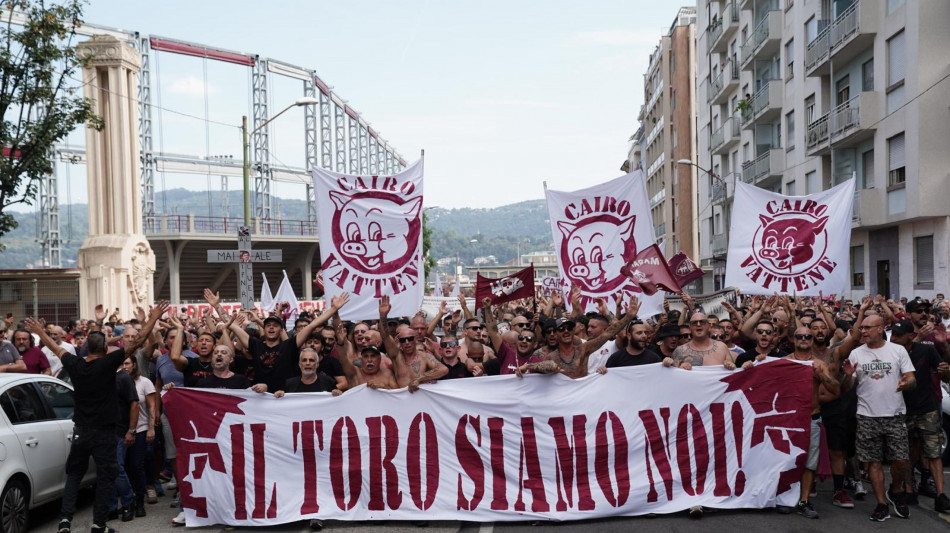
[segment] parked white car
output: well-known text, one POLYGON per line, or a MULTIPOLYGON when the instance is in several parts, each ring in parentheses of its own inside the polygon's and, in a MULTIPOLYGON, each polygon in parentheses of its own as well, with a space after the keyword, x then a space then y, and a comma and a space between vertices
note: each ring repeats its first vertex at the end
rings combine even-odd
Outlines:
MULTIPOLYGON (((44 375, 0 373, 0 487, 0 533, 22 533, 28 530, 29 509, 61 497, 65 483, 65 466, 73 433, 73 421, 74 399, 72 386, 59 379, 44 375)), ((95 483, 95 468, 91 463, 83 482, 83 486, 95 483)))

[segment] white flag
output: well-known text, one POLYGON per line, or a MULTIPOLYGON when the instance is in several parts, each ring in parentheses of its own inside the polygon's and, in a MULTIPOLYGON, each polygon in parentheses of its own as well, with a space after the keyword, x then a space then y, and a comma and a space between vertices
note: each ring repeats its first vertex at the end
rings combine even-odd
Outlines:
POLYGON ((390 316, 412 316, 420 309, 425 282, 422 258, 423 165, 421 160, 399 174, 388 176, 359 176, 342 174, 314 167, 313 178, 319 226, 320 246, 325 293, 328 300, 344 291, 350 294, 350 302, 339 311, 343 320, 361 320, 378 318, 378 298, 389 294, 392 307, 390 316))
POLYGON ((433 295, 439 297, 443 296, 443 289, 440 275, 438 271, 434 271, 433 274, 434 279, 433 280, 433 295))
POLYGON ((650 316, 662 311, 663 293, 646 296, 637 285, 621 272, 621 268, 636 256, 638 251, 655 244, 655 232, 650 214, 645 178, 641 169, 605 183, 573 192, 545 190, 554 243, 563 284, 564 300, 568 302, 572 283, 581 289, 581 301, 585 311, 596 311, 596 299, 606 298, 608 309, 614 309, 618 298, 626 304, 631 295, 636 295, 641 301, 640 316, 650 316))
POLYGON ((262 311, 266 314, 268 314, 273 311, 274 305, 274 300, 265 274, 261 273, 263 281, 262 285, 260 302, 262 311))
POLYGON ((274 298, 276 304, 279 306, 286 302, 289 306, 288 311, 281 308, 277 309, 278 313, 283 314, 289 312, 287 319, 287 323, 288 329, 292 327, 294 322, 300 313, 300 306, 293 290, 286 271, 283 271, 283 279, 274 298))
POLYGON ((739 289, 746 294, 794 293, 804 296, 817 296, 821 290, 825 295, 840 294, 848 288, 849 252, 855 180, 851 179, 827 191, 806 196, 786 196, 737 181, 730 234, 725 284, 739 289))

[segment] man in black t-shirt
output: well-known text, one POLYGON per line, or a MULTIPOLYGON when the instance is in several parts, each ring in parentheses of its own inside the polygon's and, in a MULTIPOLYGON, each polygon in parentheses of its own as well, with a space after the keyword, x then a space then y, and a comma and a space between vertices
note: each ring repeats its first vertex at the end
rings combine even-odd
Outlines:
POLYGON ((274 397, 281 398, 287 393, 330 392, 338 396, 341 392, 336 387, 336 381, 319 369, 322 367, 322 363, 331 358, 320 358, 319 353, 311 348, 306 347, 300 350, 299 363, 301 375, 287 379, 284 387, 274 393, 274 397))
POLYGON ((168 356, 178 370, 183 373, 185 387, 195 387, 197 382, 211 375, 212 371, 212 351, 216 341, 213 335, 208 332, 199 333, 197 357, 187 357, 183 356, 184 325, 176 316, 169 316, 168 321, 171 326, 176 329, 176 334, 170 347, 168 356))
POLYGON ((259 393, 267 392, 267 385, 262 383, 252 385, 246 376, 242 374, 235 374, 230 368, 234 358, 232 350, 229 346, 223 344, 215 345, 212 355, 212 374, 196 382, 196 388, 215 389, 228 389, 235 390, 250 389, 259 393))
MULTIPOLYGON (((65 470, 66 476, 58 533, 70 533, 79 487, 88 467, 90 456, 95 461, 97 475, 96 493, 93 512, 92 533, 107 533, 113 531, 106 525, 109 511, 109 501, 113 495, 117 466, 115 429, 118 417, 115 373, 127 354, 123 348, 109 354, 105 335, 100 332, 91 332, 87 339, 87 354, 85 359, 81 359, 65 350, 48 336, 43 327, 33 319, 26 319, 25 324, 55 356, 60 358, 72 381, 75 401, 73 436, 65 470)), ((157 320, 167 310, 168 304, 164 300, 151 309, 148 321, 131 344, 125 348, 131 352, 140 347, 149 336, 157 320)))
POLYGON ((775 341, 776 329, 770 320, 762 319, 756 325, 754 331, 754 341, 746 343, 743 347, 746 351, 737 357, 735 363, 736 367, 743 368, 751 368, 755 361, 760 361, 764 360, 768 357, 773 358, 779 358, 786 357, 787 353, 774 347, 775 341))
POLYGON ((468 369, 465 363, 459 358, 458 349, 458 342, 455 336, 451 335, 445 335, 439 343, 441 354, 439 361, 448 368, 448 373, 437 379, 442 380, 472 377, 475 376, 468 369))
POLYGON ((601 367, 596 371, 603 374, 607 372, 607 368, 611 368, 658 363, 662 361, 658 354, 648 348, 651 333, 649 326, 638 320, 634 320, 627 325, 626 332, 628 342, 625 349, 614 352, 607 360, 605 366, 601 367))
POLYGON ((128 372, 120 371, 115 373, 115 383, 118 401, 117 410, 117 422, 115 428, 116 438, 117 472, 115 484, 117 498, 110 499, 109 509, 110 517, 117 512, 117 499, 121 501, 120 509, 122 521, 129 521, 134 518, 132 505, 134 493, 131 484, 124 467, 124 459, 126 455, 126 448, 134 443, 139 409, 138 394, 134 383, 128 372), (122 462, 117 460, 123 458, 122 462))
POLYGON ((323 337, 320 332, 313 332, 304 343, 300 351, 302 357, 304 349, 310 349, 316 352, 318 358, 317 363, 317 367, 320 373, 324 374, 335 381, 335 389, 342 391, 347 390, 347 381, 343 371, 342 366, 336 357, 322 355, 323 337))

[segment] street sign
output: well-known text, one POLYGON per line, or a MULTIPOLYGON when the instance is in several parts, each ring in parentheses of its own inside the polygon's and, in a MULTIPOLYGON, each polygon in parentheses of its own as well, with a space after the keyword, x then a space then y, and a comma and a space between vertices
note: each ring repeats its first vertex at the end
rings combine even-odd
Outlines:
POLYGON ((207 263, 239 263, 239 290, 241 306, 245 309, 253 309, 255 304, 253 277, 253 263, 262 263, 282 262, 282 250, 278 249, 268 250, 252 250, 250 228, 241 225, 238 230, 238 250, 207 250, 207 263))

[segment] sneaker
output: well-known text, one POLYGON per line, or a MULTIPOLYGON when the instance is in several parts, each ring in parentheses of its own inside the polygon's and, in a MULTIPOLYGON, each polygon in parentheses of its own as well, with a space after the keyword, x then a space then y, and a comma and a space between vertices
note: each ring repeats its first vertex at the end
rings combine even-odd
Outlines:
POLYGON ((782 505, 776 505, 775 510, 777 513, 785 515, 793 513, 791 512, 796 508, 782 505))
POLYGON ((90 530, 91 533, 117 533, 116 531, 107 525, 99 525, 93 524, 90 530))
POLYGON ((917 492, 904 492, 904 502, 908 505, 919 505, 918 494, 917 492))
POLYGON ((931 498, 936 498, 937 494, 935 482, 932 476, 928 475, 926 477, 922 477, 921 481, 918 487, 918 494, 924 496, 931 498))
POLYGON ((170 491, 177 490, 178 487, 177 482, 175 479, 171 479, 162 485, 162 486, 166 491, 170 491))
POLYGON ((173 526, 181 526, 185 525, 186 521, 186 519, 184 511, 181 511, 176 517, 171 520, 173 526))
POLYGON ((810 489, 809 496, 812 497, 816 497, 818 496, 817 483, 816 481, 813 481, 810 489))
POLYGON ((906 493, 893 493, 889 487, 886 491, 886 499, 894 506, 895 514, 900 518, 909 518, 909 509, 905 501, 906 493))
POLYGON ((819 516, 817 512, 814 508, 810 501, 799 501, 796 507, 796 512, 800 515, 812 519, 817 519, 819 516))
POLYGON ((158 500, 157 491, 152 487, 148 487, 146 490, 146 502, 149 504, 156 504, 158 500))
POLYGON ((57 533, 71 533, 71 524, 70 520, 66 519, 62 519, 59 523, 57 533))
POLYGON ((842 508, 850 509, 854 508, 854 504, 852 500, 844 490, 840 490, 835 492, 832 502, 834 506, 842 508))
POLYGON ((935 504, 934 509, 939 513, 946 513, 950 512, 950 499, 946 495, 941 493, 935 499, 935 504))
POLYGON ((322 530, 323 526, 323 524, 321 520, 315 519, 311 519, 309 525, 310 529, 314 531, 318 531, 322 530))
POLYGON ((120 510, 121 516, 121 521, 126 522, 132 521, 134 517, 133 509, 131 505, 124 507, 120 510))
POLYGON ((882 522, 891 518, 889 511, 889 508, 887 504, 878 504, 875 509, 870 516, 870 521, 882 522))
POLYGON ((854 492, 856 487, 856 481, 850 477, 846 477, 844 481, 844 486, 842 487, 846 490, 854 492))
POLYGON ((693 519, 701 519, 703 515, 703 510, 702 506, 694 506, 689 509, 689 517, 693 519))
POLYGON ((167 470, 162 470, 157 476, 159 480, 163 482, 167 482, 171 480, 173 476, 171 471, 166 469, 167 470))
POLYGON ((859 500, 863 500, 867 493, 867 492, 863 484, 859 479, 854 482, 854 492, 855 498, 859 500))
POLYGON ((170 505, 171 508, 176 508, 181 507, 180 493, 178 493, 171 502, 170 505))

